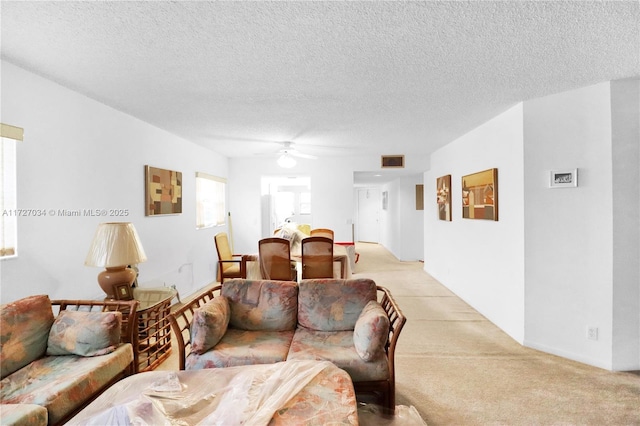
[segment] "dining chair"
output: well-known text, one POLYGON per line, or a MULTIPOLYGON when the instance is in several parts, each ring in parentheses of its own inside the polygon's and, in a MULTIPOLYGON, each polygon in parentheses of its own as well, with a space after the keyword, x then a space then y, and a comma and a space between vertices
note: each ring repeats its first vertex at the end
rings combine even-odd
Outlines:
POLYGON ((233 254, 230 247, 228 237, 225 232, 220 232, 214 236, 215 244, 218 256, 218 274, 217 278, 220 283, 223 283, 225 278, 246 278, 246 259, 245 255, 233 254))
POLYGON ((289 240, 277 237, 271 237, 259 240, 259 255, 260 270, 263 279, 287 281, 297 281, 297 271, 294 263, 291 259, 290 246, 289 240))
POLYGON ((323 278, 333 278, 333 241, 329 238, 321 236, 313 236, 302 239, 302 279, 323 278))
POLYGON ((312 229, 310 232, 310 236, 321 236, 329 238, 333 241, 334 239, 334 233, 331 229, 321 228, 315 228, 317 229, 312 229))

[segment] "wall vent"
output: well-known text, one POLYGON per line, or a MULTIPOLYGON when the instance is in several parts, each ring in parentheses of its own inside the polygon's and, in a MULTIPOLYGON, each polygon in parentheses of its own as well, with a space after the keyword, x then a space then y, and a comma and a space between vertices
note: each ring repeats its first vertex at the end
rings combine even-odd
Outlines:
POLYGON ((404 155, 381 155, 381 168, 404 168, 404 155))

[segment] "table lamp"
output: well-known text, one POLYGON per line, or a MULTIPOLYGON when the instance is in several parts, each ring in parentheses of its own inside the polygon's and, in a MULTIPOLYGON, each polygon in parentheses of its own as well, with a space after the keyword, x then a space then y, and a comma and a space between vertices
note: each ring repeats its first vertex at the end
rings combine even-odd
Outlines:
POLYGON ((99 223, 84 264, 90 266, 103 267, 107 268, 98 275, 98 283, 109 298, 114 298, 114 285, 127 283, 130 288, 136 277, 136 272, 127 266, 147 261, 147 258, 137 233, 132 223, 122 222, 99 223))

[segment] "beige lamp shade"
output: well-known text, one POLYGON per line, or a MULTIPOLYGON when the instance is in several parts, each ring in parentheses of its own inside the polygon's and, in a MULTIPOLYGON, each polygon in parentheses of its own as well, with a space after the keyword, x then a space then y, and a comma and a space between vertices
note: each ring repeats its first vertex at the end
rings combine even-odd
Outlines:
POLYGON ((104 267, 107 269, 98 275, 98 281, 102 289, 110 297, 114 296, 114 285, 127 283, 131 286, 137 274, 126 266, 145 262, 147 258, 135 228, 132 223, 122 222, 99 223, 84 264, 90 266, 104 267))

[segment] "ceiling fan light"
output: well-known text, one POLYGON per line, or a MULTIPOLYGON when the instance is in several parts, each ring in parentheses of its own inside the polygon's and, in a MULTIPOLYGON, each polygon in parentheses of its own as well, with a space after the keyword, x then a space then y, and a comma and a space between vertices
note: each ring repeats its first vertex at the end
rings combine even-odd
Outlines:
POLYGON ((295 166, 296 165, 296 161, 290 154, 286 153, 283 154, 283 155, 278 158, 277 162, 280 167, 285 168, 291 168, 295 166))

